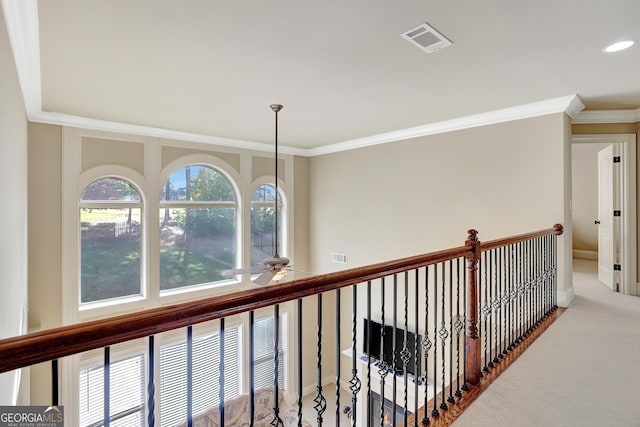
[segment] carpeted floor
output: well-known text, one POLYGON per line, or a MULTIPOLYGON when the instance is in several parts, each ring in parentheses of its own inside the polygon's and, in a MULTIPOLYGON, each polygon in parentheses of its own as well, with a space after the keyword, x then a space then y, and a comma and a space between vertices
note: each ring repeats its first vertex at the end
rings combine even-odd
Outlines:
POLYGON ((610 290, 598 281, 596 275, 596 263, 592 261, 574 260, 574 283, 576 298, 573 303, 538 340, 481 395, 453 424, 454 427, 598 426, 613 427, 640 426, 640 298, 621 295, 610 290))

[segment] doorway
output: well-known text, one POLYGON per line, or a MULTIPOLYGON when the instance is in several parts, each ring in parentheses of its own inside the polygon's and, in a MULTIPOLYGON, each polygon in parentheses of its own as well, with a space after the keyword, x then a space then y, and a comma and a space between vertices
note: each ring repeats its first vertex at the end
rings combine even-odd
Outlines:
POLYGON ((598 197, 598 153, 609 147, 615 150, 613 157, 620 157, 620 162, 613 165, 613 171, 619 182, 619 201, 615 201, 615 209, 620 211, 613 219, 613 238, 620 243, 611 256, 612 263, 607 259, 613 273, 602 270, 603 280, 610 276, 608 286, 621 293, 639 295, 636 275, 637 261, 636 238, 636 141, 635 134, 608 134, 606 135, 573 135, 572 140, 572 191, 573 240, 574 258, 598 260, 598 234, 599 230, 598 197))

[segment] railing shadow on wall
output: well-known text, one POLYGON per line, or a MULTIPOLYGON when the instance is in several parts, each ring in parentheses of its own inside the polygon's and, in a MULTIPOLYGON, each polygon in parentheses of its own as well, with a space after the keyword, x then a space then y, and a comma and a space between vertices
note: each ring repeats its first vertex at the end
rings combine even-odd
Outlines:
MULTIPOLYGON (((271 425, 309 425, 303 418, 303 379, 315 378, 314 415, 318 426, 326 422, 327 401, 323 387, 323 345, 335 354, 335 424, 340 425, 341 412, 349 412, 349 425, 424 425, 439 417, 479 383, 482 376, 500 364, 505 356, 557 309, 557 236, 562 234, 562 226, 557 224, 553 228, 482 243, 475 230, 470 230, 464 246, 388 262, 251 289, 220 296, 0 340, 0 373, 44 362, 51 362, 52 382, 51 405, 60 405, 58 361, 64 357, 102 348, 104 353, 104 411, 102 425, 110 425, 112 416, 109 407, 110 346, 135 339, 147 339, 149 344, 146 404, 146 425, 156 425, 157 388, 154 371, 154 337, 161 333, 182 328, 187 328, 187 348, 191 345, 193 324, 217 320, 223 333, 225 318, 236 315, 249 315, 250 334, 248 358, 253 354, 253 313, 260 308, 273 307, 274 366, 279 367, 280 323, 279 304, 295 300, 300 314, 303 299, 311 298, 317 307, 315 325, 303 324, 303 315, 296 316, 297 348, 290 346, 291 362, 296 361, 295 390, 296 404, 285 417, 281 412, 280 370, 274 368, 271 425), (323 330, 323 295, 335 293, 336 330, 329 333, 323 330), (314 349, 302 348, 303 332, 312 330, 317 334, 314 349), (303 355, 315 358, 316 372, 303 372, 303 355), (341 298, 351 299, 351 313, 341 313, 341 298), (350 366, 346 370, 340 365, 343 354, 350 357, 350 366), (342 336, 351 341, 347 349, 341 348, 342 336)), ((220 338, 219 378, 211 378, 209 386, 219 393, 219 404, 213 410, 220 426, 225 422, 224 338, 220 338)), ((248 396, 249 422, 253 426, 255 399, 253 363, 250 367, 248 396)), ((191 426, 200 414, 192 414, 190 384, 188 380, 186 425, 191 426)), ((187 373, 191 375, 189 351, 187 373)))

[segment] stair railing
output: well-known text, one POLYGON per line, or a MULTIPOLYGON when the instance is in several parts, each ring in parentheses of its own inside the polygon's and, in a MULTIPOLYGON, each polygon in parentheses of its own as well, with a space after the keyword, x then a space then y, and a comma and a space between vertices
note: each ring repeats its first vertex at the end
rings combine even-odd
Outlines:
MULTIPOLYGON (((297 316, 297 348, 292 349, 297 356, 296 425, 302 425, 303 379, 314 375, 302 370, 303 355, 316 358, 315 408, 317 425, 323 425, 327 404, 323 381, 323 337, 323 294, 335 292, 336 302, 335 358, 335 425, 340 425, 341 414, 348 413, 350 425, 411 425, 428 424, 480 382, 481 377, 495 366, 557 308, 557 236, 562 234, 562 226, 557 224, 553 228, 483 243, 475 230, 470 230, 465 245, 445 250, 233 293, 29 334, 0 340, 0 373, 50 361, 52 376, 51 405, 60 405, 58 360, 64 357, 103 347, 106 397, 103 424, 109 426, 111 419, 108 401, 110 346, 130 340, 145 338, 149 341, 149 365, 146 425, 154 426, 157 401, 154 380, 154 338, 157 334, 186 327, 190 339, 193 325, 218 319, 224 332, 224 318, 247 313, 253 328, 253 312, 259 308, 274 307, 274 390, 273 425, 284 425, 278 402, 282 392, 279 388, 279 305, 294 300, 301 314, 303 298, 315 298, 317 325, 303 325, 303 316, 297 316), (316 349, 302 348, 303 332, 312 328, 317 331, 316 349), (340 348, 345 324, 349 324, 351 342, 348 349, 340 348), (351 297, 351 311, 347 320, 341 312, 341 299, 351 297), (350 373, 342 372, 343 354, 350 357, 350 373), (342 400, 341 388, 347 388, 349 396, 342 400)), ((221 398, 217 414, 225 420, 224 360, 221 356, 219 378, 211 380, 211 387, 218 387, 221 398)), ((250 378, 249 404, 253 420, 254 388, 250 378)), ((195 415, 188 409, 186 425, 191 426, 195 415)), ((253 355, 253 343, 251 339, 249 353, 253 355)), ((225 346, 222 332, 220 350, 225 346)))

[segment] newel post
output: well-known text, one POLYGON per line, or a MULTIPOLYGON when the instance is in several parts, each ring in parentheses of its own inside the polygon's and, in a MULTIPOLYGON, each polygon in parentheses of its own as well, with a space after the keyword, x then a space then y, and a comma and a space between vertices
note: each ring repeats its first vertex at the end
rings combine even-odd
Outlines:
POLYGON ((468 278, 467 282, 468 288, 466 323, 465 354, 465 384, 474 385, 479 384, 481 373, 481 342, 478 332, 478 264, 481 254, 480 243, 478 239, 478 232, 472 229, 468 231, 468 238, 464 245, 472 247, 472 254, 467 257, 467 272, 468 278))

